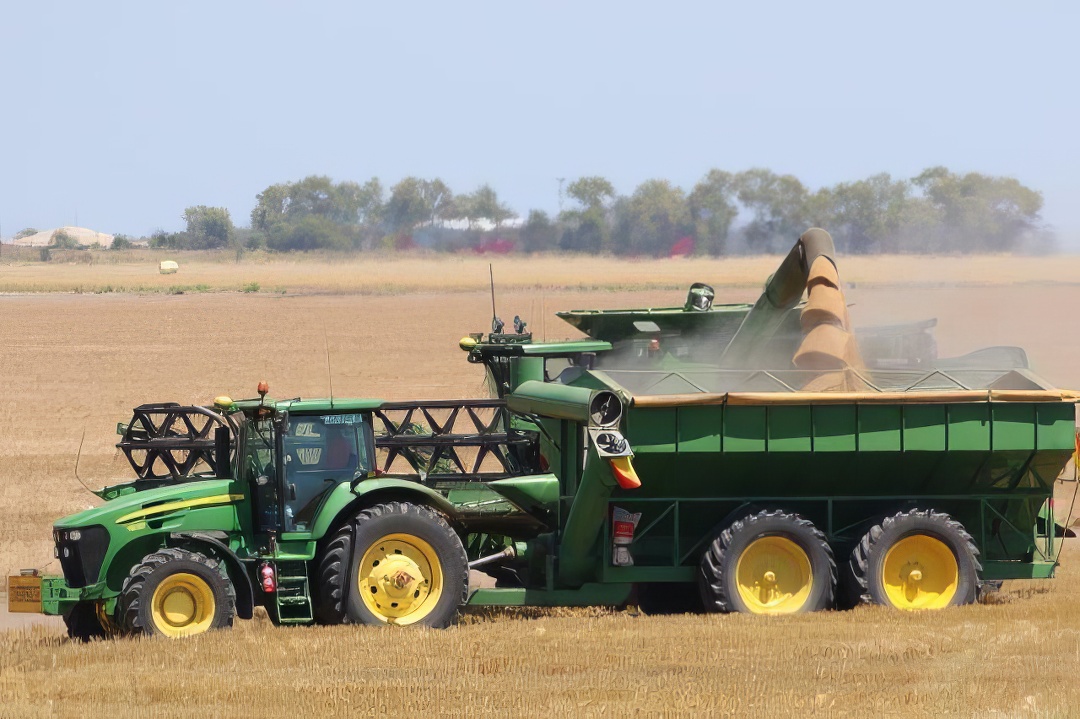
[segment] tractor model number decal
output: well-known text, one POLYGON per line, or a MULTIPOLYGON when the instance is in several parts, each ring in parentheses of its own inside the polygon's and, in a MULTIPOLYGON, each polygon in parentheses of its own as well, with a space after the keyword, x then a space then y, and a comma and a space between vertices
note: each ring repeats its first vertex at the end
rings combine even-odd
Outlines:
POLYGON ((363 423, 363 416, 359 414, 344 414, 340 415, 328 415, 321 418, 325 425, 357 425, 363 423))

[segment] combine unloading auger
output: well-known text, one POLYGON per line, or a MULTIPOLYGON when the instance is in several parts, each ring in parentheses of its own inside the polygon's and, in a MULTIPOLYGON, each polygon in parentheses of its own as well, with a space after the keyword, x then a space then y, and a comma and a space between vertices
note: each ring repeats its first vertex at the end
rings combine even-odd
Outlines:
POLYGON ((800 323, 804 336, 792 360, 797 369, 828 371, 862 368, 863 364, 852 329, 835 262, 833 240, 827 231, 813 227, 804 233, 767 283, 761 296, 747 315, 720 358, 719 364, 726 368, 747 368, 765 366, 767 349, 770 341, 781 328, 784 318, 802 299, 804 291, 808 293, 808 300, 800 315, 800 323))

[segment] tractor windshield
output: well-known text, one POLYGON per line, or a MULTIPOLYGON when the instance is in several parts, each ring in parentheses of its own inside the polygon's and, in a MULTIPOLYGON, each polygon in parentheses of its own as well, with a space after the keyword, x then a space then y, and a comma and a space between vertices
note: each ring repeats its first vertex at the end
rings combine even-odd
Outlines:
POLYGON ((351 481, 367 474, 371 466, 367 443, 368 438, 367 423, 363 414, 335 414, 331 415, 290 415, 288 432, 284 439, 286 495, 285 523, 287 531, 308 531, 322 501, 339 483, 351 481))

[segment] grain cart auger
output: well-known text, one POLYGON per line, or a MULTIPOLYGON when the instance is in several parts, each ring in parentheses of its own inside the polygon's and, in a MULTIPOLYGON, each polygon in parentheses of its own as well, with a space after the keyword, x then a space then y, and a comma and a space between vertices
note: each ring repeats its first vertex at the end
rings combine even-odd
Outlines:
MULTIPOLYGON (((771 282, 758 312, 741 313, 741 332, 771 332, 776 314, 799 299, 787 283, 811 290, 795 326, 811 360, 772 368, 683 361, 658 347, 648 363, 609 361, 613 344, 599 339, 535 343, 519 321, 514 332, 469 335, 459 342, 469 361, 485 367, 495 399, 389 403, 374 399, 270 400, 263 384, 256 399, 217 398, 212 406, 144 405, 117 431, 137 478, 99 491, 103 505, 56 521, 53 536, 62 577, 31 572, 9 579, 9 609, 64 615, 72 637, 134 632, 179 637, 227 626, 261 606, 277 624, 339 623, 447 626, 465 605, 640 605, 645 608, 781 614, 870 602, 904 610, 939 609, 974 601, 981 587, 1003 580, 1051 577, 1062 541, 1051 500, 1055 480, 1075 450, 1075 393, 1055 389, 1021 366, 966 362, 948 367, 891 369, 860 363, 844 337, 849 325, 827 232, 807 233, 771 282), (825 353, 812 337, 824 325, 828 335, 825 353), (493 580, 470 587, 470 569, 493 580)), ((733 345, 753 355, 755 342, 749 335, 733 345)))

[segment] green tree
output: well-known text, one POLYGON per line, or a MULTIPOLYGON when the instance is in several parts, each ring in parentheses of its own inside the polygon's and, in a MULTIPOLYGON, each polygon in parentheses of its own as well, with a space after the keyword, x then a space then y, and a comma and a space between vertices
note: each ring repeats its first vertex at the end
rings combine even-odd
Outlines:
POLYGON ((615 251, 620 254, 647 254, 656 256, 667 255, 677 241, 692 232, 691 217, 685 194, 681 188, 675 187, 667 180, 651 179, 638 186, 630 197, 616 203, 616 220, 613 241, 615 251))
POLYGON ((690 215, 695 227, 695 236, 697 240, 696 251, 715 256, 723 254, 726 250, 731 226, 738 213, 738 208, 735 202, 736 189, 734 176, 730 173, 713 168, 695 185, 688 198, 690 215))
POLYGON ((772 252, 781 251, 791 246, 806 228, 807 223, 804 214, 808 193, 804 185, 793 175, 778 175, 770 170, 762 168, 755 168, 736 174, 735 179, 736 195, 740 204, 752 213, 753 217, 744 230, 746 244, 750 250, 772 252))
POLYGON ((286 219, 290 198, 290 183, 279 183, 268 187, 256 196, 257 202, 251 213, 251 225, 253 229, 266 232, 286 219))
POLYGON ((932 167, 913 179, 913 184, 922 191, 923 195, 941 214, 942 220, 936 239, 937 249, 968 251, 976 250, 1003 251, 1014 249, 1028 234, 1041 226, 1042 194, 1023 185, 1016 178, 990 176, 979 173, 956 174, 943 167, 932 167))
POLYGON ((595 176, 586 176, 576 180, 567 187, 567 195, 576 200, 587 210, 603 207, 614 198, 616 194, 613 185, 603 177, 595 176))
POLYGON ((354 246, 354 237, 347 228, 324 216, 309 214, 301 217, 294 222, 287 222, 276 225, 267 236, 267 246, 271 249, 280 251, 295 250, 305 251, 325 249, 334 250, 345 250, 354 246))
POLYGON ((225 207, 189 206, 184 212, 183 218, 186 224, 186 244, 191 249, 210 249, 228 246, 234 234, 234 228, 229 212, 225 207))
POLYGON ((529 214, 520 234, 523 249, 528 252, 543 252, 555 249, 558 235, 558 229, 544 210, 532 209, 529 214))
POLYGON ((464 196, 460 196, 456 199, 458 213, 469 221, 470 228, 477 220, 484 219, 492 221, 497 231, 505 221, 517 216, 513 210, 499 200, 496 191, 488 184, 483 184, 475 191, 464 196))
POLYGON ((411 176, 405 178, 391 188, 390 195, 385 211, 385 220, 390 229, 398 232, 410 230, 422 224, 434 225, 437 221, 453 218, 455 214, 454 197, 450 189, 441 179, 427 180, 411 176))
POLYGON ((911 197, 911 184, 902 180, 893 180, 888 173, 881 173, 866 179, 821 189, 807 200, 806 207, 807 224, 827 228, 834 239, 838 250, 844 253, 863 253, 899 250, 907 231, 917 226, 916 220, 924 208, 918 207, 919 199, 911 197))
POLYGON ((611 250, 611 230, 608 220, 609 203, 616 197, 613 185, 607 179, 597 176, 588 176, 577 179, 567 187, 567 195, 578 202, 580 206, 561 213, 560 218, 567 226, 560 241, 560 246, 566 250, 594 253, 611 250))
POLYGON ((59 229, 54 232, 51 239, 50 246, 57 249, 78 249, 80 244, 63 229, 59 229))
POLYGON ((40 231, 37 229, 32 227, 28 227, 21 230, 15 234, 14 239, 20 239, 31 236, 38 233, 40 231))
POLYGON ((115 234, 109 249, 116 250, 131 249, 134 245, 129 236, 122 234, 115 234))

